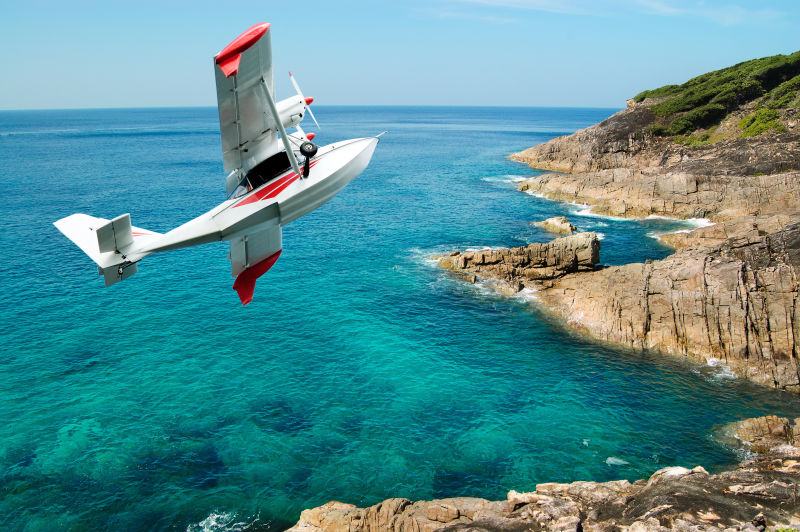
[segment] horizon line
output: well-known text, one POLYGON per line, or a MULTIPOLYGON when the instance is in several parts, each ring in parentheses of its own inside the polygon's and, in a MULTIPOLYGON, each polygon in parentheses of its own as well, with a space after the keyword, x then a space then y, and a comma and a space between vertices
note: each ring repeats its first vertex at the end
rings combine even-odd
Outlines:
MULTIPOLYGON (((551 105, 446 105, 424 104, 322 104, 315 107, 322 108, 384 108, 388 107, 397 108, 486 108, 509 109, 622 109, 626 107, 610 106, 551 105)), ((74 107, 52 108, 20 108, 0 109, 0 112, 32 112, 55 111, 90 111, 113 110, 156 110, 179 109, 214 109, 218 107, 213 105, 181 106, 175 106, 166 105, 160 106, 104 107, 74 107)))

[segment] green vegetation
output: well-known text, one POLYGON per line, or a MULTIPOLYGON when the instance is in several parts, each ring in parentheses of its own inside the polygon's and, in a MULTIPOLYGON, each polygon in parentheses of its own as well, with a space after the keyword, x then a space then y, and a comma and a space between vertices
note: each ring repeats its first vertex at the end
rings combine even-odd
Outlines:
POLYGON ((773 109, 777 109, 791 107, 793 103, 797 106, 797 97, 800 90, 800 74, 781 84, 766 95, 761 101, 759 106, 773 109))
POLYGON ((711 139, 711 134, 708 132, 700 134, 688 135, 680 135, 676 136, 673 140, 677 143, 682 145, 695 147, 698 146, 703 146, 713 142, 711 139))
MULTIPOLYGON (((661 119, 658 124, 647 129, 650 133, 663 136, 670 135, 682 135, 717 124, 731 112, 760 97, 757 107, 761 110, 776 110, 796 105, 800 88, 800 50, 790 55, 778 55, 749 61, 698 76, 680 85, 669 85, 639 93, 633 100, 640 102, 647 98, 665 98, 651 107, 652 112, 661 119)), ((760 116, 755 119, 761 123, 766 116, 760 116)), ((773 129, 774 124, 758 132, 773 129)), ((755 131, 759 126, 747 131, 755 131)))
POLYGON ((676 135, 688 133, 700 128, 704 128, 717 123, 728 114, 726 108, 722 105, 714 103, 710 103, 693 109, 679 116, 672 121, 668 129, 669 135, 676 135))
POLYGON ((740 137, 744 137, 755 136, 771 129, 775 129, 782 133, 784 130, 783 126, 779 124, 779 114, 777 110, 773 109, 759 109, 753 113, 742 118, 738 123, 739 128, 742 129, 740 137))

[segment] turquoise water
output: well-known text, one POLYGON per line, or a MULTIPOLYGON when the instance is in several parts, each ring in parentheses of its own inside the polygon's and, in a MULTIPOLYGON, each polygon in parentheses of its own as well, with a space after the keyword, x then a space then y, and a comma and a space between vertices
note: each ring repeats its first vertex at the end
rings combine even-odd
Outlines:
POLYGON ((531 490, 538 481, 637 479, 667 465, 726 467, 737 458, 710 435, 720 423, 764 413, 800 414, 799 399, 732 379, 724 370, 606 347, 574 335, 520 299, 499 296, 484 287, 459 283, 431 264, 430 254, 471 247, 520 245, 552 238, 528 222, 564 213, 580 228, 603 234, 601 260, 611 265, 668 255, 653 234, 687 227, 685 223, 660 219, 635 221, 586 216, 579 206, 547 201, 515 191, 515 181, 537 172, 507 159, 507 154, 602 120, 611 109, 349 108, 314 108, 323 128, 316 139, 321 143, 386 131, 368 170, 325 206, 285 228, 282 259, 258 282, 253 303, 244 309, 233 291, 224 243, 148 257, 133 279, 104 289, 92 262, 51 226, 51 221, 77 211, 108 218, 131 211, 134 225, 163 232, 211 208, 225 197, 215 109, 0 112, 1 245, 0 278, 0 380, 0 528, 38 530, 279 529, 295 522, 301 510, 335 499, 366 506, 395 495, 414 499, 463 495, 503 499, 508 489, 531 490))

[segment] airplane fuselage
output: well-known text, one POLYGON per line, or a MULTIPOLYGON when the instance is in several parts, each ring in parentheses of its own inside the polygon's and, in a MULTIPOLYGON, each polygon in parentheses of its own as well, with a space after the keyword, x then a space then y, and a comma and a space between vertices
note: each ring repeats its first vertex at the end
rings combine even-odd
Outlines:
POLYGON ((378 141, 376 136, 342 141, 320 147, 316 156, 311 159, 309 176, 304 178, 290 169, 258 188, 238 197, 227 200, 211 210, 164 234, 142 239, 141 245, 128 251, 126 261, 135 262, 153 253, 160 252, 213 242, 231 240, 246 234, 275 226, 283 226, 312 211, 329 200, 365 169, 371 158, 378 141))

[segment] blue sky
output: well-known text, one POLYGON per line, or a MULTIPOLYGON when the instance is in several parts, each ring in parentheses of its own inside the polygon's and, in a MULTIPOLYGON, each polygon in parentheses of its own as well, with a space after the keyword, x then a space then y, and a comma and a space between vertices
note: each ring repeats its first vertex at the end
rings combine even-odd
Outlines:
POLYGON ((287 1, 167 2, 50 2, 1 0, 0 5, 0 47, 5 72, 0 77, 0 109, 175 106, 212 106, 216 104, 211 57, 241 32, 256 22, 271 21, 277 97, 293 94, 286 73, 292 69, 305 92, 322 105, 469 105, 624 107, 625 99, 644 89, 684 81, 696 75, 752 58, 800 50, 800 1, 688 0, 440 0, 392 2, 372 1, 287 1))

